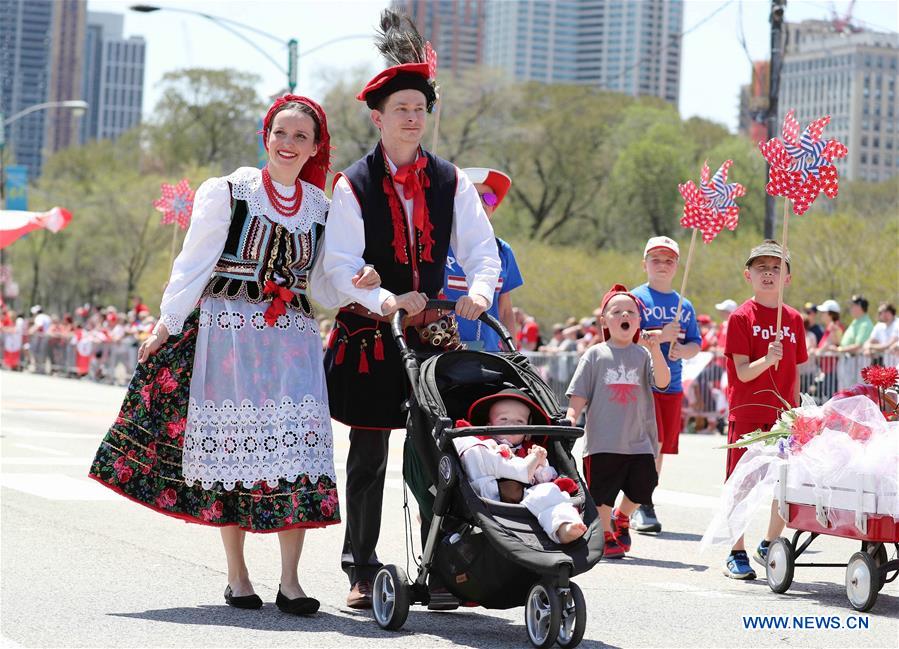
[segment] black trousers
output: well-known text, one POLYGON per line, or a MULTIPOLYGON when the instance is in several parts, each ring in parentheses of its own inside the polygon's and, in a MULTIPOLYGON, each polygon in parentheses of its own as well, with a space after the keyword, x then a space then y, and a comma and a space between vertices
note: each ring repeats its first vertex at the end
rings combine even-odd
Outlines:
POLYGON ((375 575, 382 565, 375 554, 380 532, 384 488, 388 454, 390 430, 367 430, 350 428, 350 446, 347 459, 345 496, 346 530, 341 560, 342 568, 349 578, 351 585, 361 580, 373 581, 375 575))

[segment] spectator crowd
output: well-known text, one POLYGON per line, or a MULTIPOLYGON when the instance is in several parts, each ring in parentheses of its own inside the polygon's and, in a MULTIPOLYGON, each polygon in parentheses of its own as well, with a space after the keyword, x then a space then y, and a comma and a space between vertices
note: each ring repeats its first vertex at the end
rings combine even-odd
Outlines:
MULTIPOLYGON (((126 384, 137 359, 137 348, 153 329, 157 319, 138 296, 127 311, 120 311, 114 306, 85 305, 63 315, 46 313, 39 304, 20 314, 4 307, 0 315, 4 349, 4 369, 77 377, 108 383, 126 384)), ((821 401, 828 399, 836 390, 858 382, 858 370, 871 363, 899 364, 899 323, 893 303, 879 303, 873 318, 869 314, 870 303, 864 296, 853 295, 843 307, 835 299, 805 303, 803 317, 809 360, 799 367, 801 390, 821 401)), ((528 353, 547 381, 562 392, 573 374, 579 357, 590 347, 602 341, 596 324, 597 312, 581 318, 570 317, 553 325, 550 332, 542 330, 537 320, 518 307, 514 307, 516 341, 520 349, 528 353)), ((716 316, 703 313, 696 316, 702 338, 701 351, 711 353, 701 358, 706 362, 685 399, 685 427, 713 428, 721 418, 723 353, 729 315, 738 307, 734 300, 726 299, 716 305, 716 316)), ((321 319, 320 326, 323 340, 327 340, 331 325, 331 320, 321 319)))
MULTIPOLYGON (((860 382, 860 369, 873 363, 899 366, 899 321, 896 317, 896 307, 891 302, 880 302, 873 315, 869 314, 871 303, 863 295, 853 295, 842 305, 834 299, 805 303, 802 313, 809 359, 798 367, 801 392, 811 395, 820 403, 830 398, 835 392, 860 382)), ((702 339, 701 354, 695 361, 695 378, 685 381, 685 398, 683 408, 683 424, 685 431, 717 430, 722 433, 727 418, 725 392, 724 353, 728 317, 739 306, 733 299, 726 299, 715 305, 716 315, 701 313, 696 316, 702 339)), ((528 352, 534 365, 540 368, 544 378, 561 394, 573 374, 577 358, 602 339, 596 324, 600 309, 582 318, 571 317, 553 324, 550 331, 541 330, 535 318, 516 307, 515 316, 517 326, 516 339, 521 350, 528 352)))

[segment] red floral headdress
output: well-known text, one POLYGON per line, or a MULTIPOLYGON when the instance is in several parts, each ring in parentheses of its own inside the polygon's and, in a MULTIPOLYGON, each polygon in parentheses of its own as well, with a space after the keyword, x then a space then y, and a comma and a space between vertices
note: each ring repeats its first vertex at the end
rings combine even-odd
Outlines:
POLYGON ((297 103, 302 104, 312 109, 316 115, 319 127, 319 137, 317 154, 306 161, 299 174, 299 178, 319 188, 324 190, 327 175, 330 170, 330 156, 331 152, 330 139, 325 111, 318 103, 306 97, 292 94, 286 94, 274 101, 268 110, 263 120, 263 129, 259 132, 263 137, 264 147, 268 150, 267 138, 275 115, 282 106, 289 103, 297 103))

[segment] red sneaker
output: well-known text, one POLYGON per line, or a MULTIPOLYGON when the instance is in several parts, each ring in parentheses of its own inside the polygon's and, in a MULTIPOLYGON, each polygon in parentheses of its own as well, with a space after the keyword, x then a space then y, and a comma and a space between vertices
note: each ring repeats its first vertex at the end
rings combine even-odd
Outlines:
POLYGON ((616 536, 618 544, 623 548, 625 552, 629 552, 631 545, 631 537, 629 531, 630 530, 629 517, 622 514, 617 508, 612 511, 612 526, 616 536))
POLYGON ((625 557, 625 550, 619 543, 614 533, 605 532, 605 545, 603 555, 603 559, 620 559, 625 557))

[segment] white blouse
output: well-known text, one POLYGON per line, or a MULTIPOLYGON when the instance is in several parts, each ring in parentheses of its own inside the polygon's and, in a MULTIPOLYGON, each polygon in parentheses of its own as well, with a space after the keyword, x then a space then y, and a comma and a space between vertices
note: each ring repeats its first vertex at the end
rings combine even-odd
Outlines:
MULTIPOLYGON (((164 324, 171 335, 182 331, 184 321, 196 306, 224 249, 230 226, 232 190, 234 199, 247 201, 249 215, 266 218, 285 227, 290 232, 306 232, 316 223, 325 224, 329 200, 319 188, 302 181, 303 197, 299 213, 291 218, 278 214, 269 201, 261 181, 261 169, 243 166, 228 176, 208 179, 198 189, 195 196, 191 220, 181 251, 175 260, 169 282, 162 298, 160 322, 164 324)), ((273 181, 276 188, 282 195, 291 195, 293 188, 273 181)))
MULTIPOLYGON (((382 303, 394 293, 384 288, 360 289, 353 286, 352 277, 364 265, 365 229, 360 206, 347 179, 341 176, 334 188, 330 212, 320 255, 321 261, 312 271, 310 281, 315 290, 314 297, 321 305, 334 309, 356 301, 372 312, 382 313, 382 303)), ((450 244, 467 277, 471 278, 469 296, 482 295, 491 305, 501 268, 493 229, 483 209, 478 192, 466 175, 456 168, 457 179, 450 244)), ((404 198, 402 186, 394 183, 404 206, 410 234, 412 229, 413 200, 404 198)), ((397 166, 385 155, 393 174, 397 166)))

